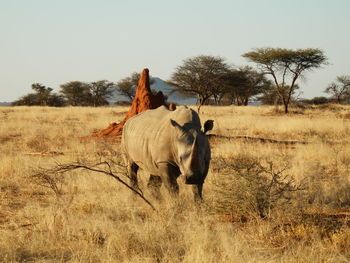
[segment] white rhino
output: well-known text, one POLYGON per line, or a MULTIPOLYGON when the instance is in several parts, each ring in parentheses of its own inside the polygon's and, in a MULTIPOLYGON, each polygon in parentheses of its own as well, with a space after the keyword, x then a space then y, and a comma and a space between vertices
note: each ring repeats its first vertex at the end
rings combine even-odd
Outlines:
POLYGON ((176 180, 182 174, 185 178, 185 183, 193 185, 194 196, 196 201, 202 200, 202 186, 207 175, 211 157, 209 141, 205 133, 213 128, 213 120, 208 120, 204 125, 204 129, 202 132, 199 116, 195 111, 184 106, 180 106, 174 111, 169 111, 166 107, 162 106, 156 109, 143 112, 129 119, 125 124, 122 137, 122 148, 125 153, 125 157, 132 186, 138 188, 137 173, 139 167, 150 174, 148 184, 154 195, 159 196, 159 189, 163 181, 172 195, 177 195, 179 191, 179 187, 176 180))

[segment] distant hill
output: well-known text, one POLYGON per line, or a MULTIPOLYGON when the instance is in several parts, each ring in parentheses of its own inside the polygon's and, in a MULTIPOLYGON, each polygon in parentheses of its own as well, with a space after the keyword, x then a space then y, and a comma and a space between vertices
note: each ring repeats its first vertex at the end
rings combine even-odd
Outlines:
POLYGON ((11 106, 11 102, 0 102, 0 106, 11 106))
MULTIPOLYGON (((153 89, 157 91, 162 91, 163 93, 164 94, 168 96, 168 102, 176 103, 178 105, 195 105, 196 103, 196 98, 195 96, 189 97, 182 96, 181 94, 176 93, 170 94, 174 87, 169 85, 163 80, 157 77, 153 77, 154 81, 155 82, 151 85, 151 89, 153 89)), ((127 97, 116 94, 113 97, 108 100, 110 104, 110 105, 114 105, 114 102, 119 101, 130 101, 127 97)))
POLYGON ((163 93, 164 94, 168 96, 168 102, 172 102, 177 104, 180 105, 195 105, 196 103, 196 96, 186 97, 178 93, 175 93, 171 94, 171 90, 172 91, 174 87, 169 85, 164 81, 160 78, 154 77, 154 83, 151 85, 151 89, 153 89, 157 91, 162 91, 163 93))

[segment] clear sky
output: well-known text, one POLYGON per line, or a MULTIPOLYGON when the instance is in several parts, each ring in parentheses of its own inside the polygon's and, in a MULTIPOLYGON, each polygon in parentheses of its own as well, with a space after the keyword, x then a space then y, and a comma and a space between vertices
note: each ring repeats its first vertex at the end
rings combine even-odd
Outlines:
POLYGON ((90 81, 105 79, 115 82, 135 71, 140 71, 145 67, 149 67, 151 75, 167 80, 178 65, 186 58, 198 55, 212 55, 225 57, 228 62, 238 66, 249 64, 241 55, 253 48, 264 47, 301 48, 321 48, 329 58, 330 65, 307 74, 306 79, 299 83, 303 92, 303 98, 324 95, 323 89, 339 75, 350 75, 350 0, 147 0, 0 0, 0 101, 12 101, 32 91, 31 84, 37 82, 53 88, 58 92, 60 84, 73 80, 90 81))

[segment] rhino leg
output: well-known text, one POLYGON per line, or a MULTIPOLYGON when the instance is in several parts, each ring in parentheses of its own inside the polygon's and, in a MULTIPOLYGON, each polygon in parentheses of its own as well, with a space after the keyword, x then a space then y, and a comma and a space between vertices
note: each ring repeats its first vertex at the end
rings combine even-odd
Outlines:
POLYGON ((152 175, 151 174, 147 185, 151 192, 153 196, 157 199, 161 199, 160 188, 162 184, 162 180, 160 176, 152 175))
POLYGON ((206 161, 205 166, 205 168, 202 177, 202 183, 197 184, 192 186, 192 188, 194 195, 194 199, 196 203, 199 203, 203 201, 202 192, 203 187, 203 183, 208 173, 209 169, 209 161, 206 161))
POLYGON ((194 194, 194 198, 195 202, 199 203, 203 200, 202 198, 202 194, 203 184, 192 185, 192 190, 194 194))
POLYGON ((139 168, 139 166, 134 162, 129 162, 128 167, 128 175, 129 173, 130 182, 131 186, 135 189, 138 189, 138 185, 137 172, 139 168))
POLYGON ((180 171, 178 167, 168 164, 161 164, 158 166, 162 178, 164 182, 166 187, 169 191, 172 196, 174 197, 178 195, 179 191, 179 186, 177 182, 177 177, 180 175, 180 171))

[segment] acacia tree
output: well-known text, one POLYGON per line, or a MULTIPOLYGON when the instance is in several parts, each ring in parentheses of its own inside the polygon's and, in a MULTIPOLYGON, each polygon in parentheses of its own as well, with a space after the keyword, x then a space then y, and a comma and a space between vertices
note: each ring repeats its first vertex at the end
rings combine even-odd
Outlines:
POLYGON ((264 74, 255 70, 249 66, 244 66, 237 69, 230 70, 224 77, 226 86, 225 95, 229 100, 230 104, 243 105, 248 105, 249 100, 253 97, 258 95, 262 93, 270 86, 271 86, 271 82, 266 78, 264 74))
MULTIPOLYGON (((283 103, 280 96, 276 93, 276 88, 272 85, 270 85, 263 89, 262 93, 258 96, 257 95, 257 100, 261 102, 264 105, 275 105, 275 106, 279 105, 283 105, 283 103)), ((294 102, 298 100, 298 97, 300 94, 301 93, 297 94, 295 93, 300 89, 299 85, 296 84, 291 95, 291 96, 290 100, 294 102)), ((284 92, 286 95, 289 91, 289 88, 291 88, 287 85, 288 86, 285 86, 284 92)))
POLYGON ((344 75, 342 76, 338 76, 335 82, 333 82, 326 88, 324 92, 330 94, 336 99, 339 104, 343 102, 348 98, 350 97, 350 76, 346 76, 344 75))
POLYGON ((33 83, 32 86, 32 88, 36 93, 39 104, 39 105, 43 106, 47 106, 49 102, 49 98, 53 89, 49 87, 47 87, 39 83, 33 83))
POLYGON ((61 92, 65 98, 68 105, 77 106, 82 106, 91 105, 91 100, 90 85, 87 83, 79 81, 71 81, 61 85, 60 84, 61 92))
POLYGON ((108 103, 107 99, 111 97, 113 94, 115 87, 114 83, 110 82, 106 80, 99 80, 101 81, 91 82, 89 85, 91 96, 93 106, 97 106, 108 105, 108 103))
POLYGON ((57 94, 52 92, 54 90, 53 89, 42 84, 38 83, 33 83, 31 86, 35 93, 30 93, 13 102, 12 104, 15 105, 26 105, 30 106, 34 105, 45 106, 63 106, 64 102, 63 97, 57 94))
POLYGON ((296 86, 297 79, 302 76, 308 71, 319 68, 323 65, 327 64, 327 58, 320 49, 295 49, 297 50, 278 48, 257 48, 250 52, 241 55, 246 58, 251 62, 255 62, 262 73, 271 75, 273 79, 275 89, 283 104, 285 113, 288 113, 288 107, 291 101, 291 97, 296 86))
POLYGON ((29 106, 40 105, 37 95, 38 94, 30 93, 12 102, 12 105, 15 106, 25 106, 23 105, 29 106))
POLYGON ((229 67, 226 63, 224 58, 216 56, 211 56, 199 55, 201 56, 192 57, 184 60, 182 64, 176 68, 170 79, 169 84, 175 87, 173 91, 186 95, 196 95, 197 98, 198 112, 201 106, 205 104, 212 96, 217 96, 221 92, 224 85, 223 75, 229 71, 229 67))

